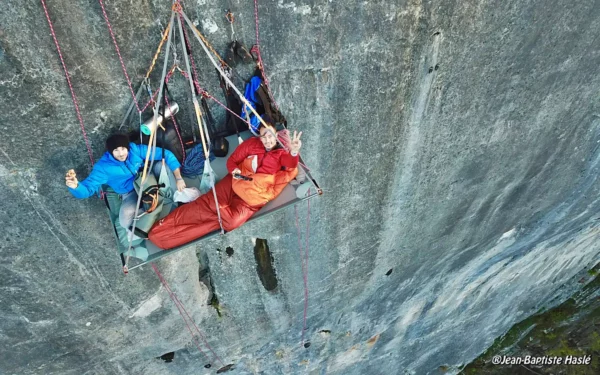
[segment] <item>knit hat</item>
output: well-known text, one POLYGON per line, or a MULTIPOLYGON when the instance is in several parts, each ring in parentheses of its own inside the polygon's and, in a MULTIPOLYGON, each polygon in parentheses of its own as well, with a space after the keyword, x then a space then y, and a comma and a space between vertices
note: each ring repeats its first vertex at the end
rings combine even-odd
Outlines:
POLYGON ((264 113, 261 117, 264 122, 273 126, 274 128, 275 126, 275 125, 270 116, 266 113, 264 113))
POLYGON ((128 135, 124 134, 114 134, 110 136, 109 136, 106 141, 106 150, 112 153, 116 148, 121 147, 127 148, 129 151, 129 139, 128 135))

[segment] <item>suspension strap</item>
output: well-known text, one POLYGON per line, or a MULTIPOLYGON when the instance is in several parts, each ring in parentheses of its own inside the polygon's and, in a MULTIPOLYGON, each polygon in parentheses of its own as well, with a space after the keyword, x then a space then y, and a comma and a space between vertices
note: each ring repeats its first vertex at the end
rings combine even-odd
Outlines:
MULTIPOLYGON (((158 106, 162 99, 164 85, 167 72, 167 66, 171 44, 171 38, 172 34, 171 32, 175 14, 175 12, 172 12, 168 29, 168 37, 169 41, 166 48, 165 59, 163 65, 163 69, 158 92, 158 98, 155 102, 153 120, 153 124, 157 124, 158 112, 158 106)), ((144 167, 140 187, 140 191, 143 191, 146 180, 147 170, 151 170, 154 163, 154 158, 156 150, 156 135, 157 127, 153 126, 149 139, 147 151, 145 158, 144 167), (150 159, 150 168, 148 168, 149 161, 150 159)), ((128 272, 128 262, 131 256, 132 242, 133 238, 130 236, 125 264, 123 267, 123 271, 126 275, 128 272)), ((138 194, 138 200, 137 200, 132 229, 133 233, 135 230, 138 218, 138 213, 141 200, 143 194, 138 194)))
POLYGON ((72 99, 75 109, 77 118, 78 118, 88 153, 92 166, 94 165, 94 160, 92 151, 89 140, 86 133, 82 115, 81 115, 78 103, 70 78, 70 76, 66 67, 59 44, 57 40, 53 25, 50 18, 45 0, 41 0, 44 10, 47 21, 49 25, 53 40, 57 50, 62 66, 70 91, 72 99))
MULTIPOLYGON (((194 94, 194 87, 188 54, 184 45, 183 51, 186 64, 194 108, 202 142, 203 149, 205 154, 205 171, 210 169, 210 152, 205 137, 205 132, 206 128, 203 129, 200 107, 197 98, 194 94)), ((219 225, 221 229, 221 234, 225 233, 222 222, 218 200, 214 184, 214 180, 211 187, 211 188, 215 202, 219 225)), ((179 16, 178 21, 178 25, 182 42, 185 38, 183 28, 183 21, 179 16)), ((206 131, 206 137, 208 137, 208 133, 206 131)), ((182 10, 179 14, 183 14, 182 10)))
MULTIPOLYGON (((206 45, 210 50, 217 58, 222 65, 227 66, 229 66, 228 65, 220 55, 214 48, 193 24, 189 22, 188 21, 188 25, 195 33, 197 35, 203 40, 206 45)), ((179 13, 184 16, 186 19, 186 23, 187 21, 187 17, 183 11, 179 13)))
POLYGON ((177 295, 173 292, 166 280, 160 272, 155 264, 151 263, 153 269, 156 274, 160 280, 163 286, 168 293, 171 299, 176 306, 190 333, 193 341, 195 345, 205 358, 210 361, 207 355, 201 349, 195 334, 192 330, 188 321, 193 325, 198 335, 202 340, 207 348, 212 352, 213 356, 213 360, 216 359, 224 366, 224 364, 217 354, 215 352, 208 343, 205 337, 200 330, 185 308, 182 302, 178 299, 177 295))

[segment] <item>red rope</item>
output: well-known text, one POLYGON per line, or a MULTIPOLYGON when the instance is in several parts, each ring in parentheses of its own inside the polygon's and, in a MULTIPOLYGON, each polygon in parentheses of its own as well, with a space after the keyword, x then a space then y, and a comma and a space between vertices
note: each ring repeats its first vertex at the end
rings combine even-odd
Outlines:
POLYGON ((104 0, 99 0, 102 10, 103 15, 107 25, 114 45, 120 61, 121 66, 125 76, 131 93, 136 107, 138 112, 142 112, 136 99, 136 96, 132 87, 131 81, 128 74, 121 54, 111 25, 108 18, 103 1, 104 0))
MULTIPOLYGON (((278 111, 279 107, 271 91, 267 76, 264 70, 264 64, 260 53, 259 34, 258 6, 257 0, 254 0, 255 8, 255 26, 256 44, 251 48, 251 52, 255 52, 257 56, 258 60, 258 66, 260 70, 263 77, 266 88, 270 99, 275 106, 278 111)), ((302 163, 299 164, 309 171, 311 170, 308 167, 302 163)), ((242 120, 247 123, 243 118, 242 120)), ((242 118, 236 115, 240 119, 242 118)))
MULTIPOLYGON (((306 325, 308 304, 308 298, 309 294, 308 287, 308 272, 309 252, 308 248, 309 244, 309 231, 310 209, 310 200, 308 200, 307 226, 307 230, 305 238, 305 248, 303 253, 302 249, 301 238, 301 234, 300 230, 299 223, 298 213, 296 205, 294 207, 295 211, 296 225, 297 230, 298 244, 301 260, 302 270, 303 274, 304 290, 304 302, 303 321, 303 325, 301 341, 302 345, 304 344, 304 337, 306 329, 306 325)), ((310 194, 310 188, 309 191, 310 194)))
POLYGON ((205 353, 201 349, 197 344, 194 334, 188 324, 183 314, 185 314, 190 321, 193 325, 198 334, 202 339, 207 348, 211 351, 215 358, 224 366, 224 364, 208 343, 206 339, 197 326, 185 308, 182 302, 178 298, 176 294, 172 291, 166 280, 158 270, 158 269, 154 263, 152 263, 152 268, 159 278, 161 282, 169 294, 172 300, 176 305, 183 319, 195 342, 196 346, 203 355, 209 360, 205 353))
MULTIPOLYGON (((214 97, 207 91, 200 87, 199 86, 199 85, 196 81, 195 84, 198 84, 200 94, 214 101, 221 106, 227 111, 229 112, 238 118, 245 123, 249 125, 251 124, 234 112, 221 102, 214 97)), ((188 78, 188 76, 186 72, 180 69, 180 73, 186 78, 188 78)))
POLYGON ((62 65, 72 98, 73 103, 75 107, 76 114, 79 121, 82 132, 87 149, 90 159, 92 165, 94 165, 94 160, 92 150, 85 129, 83 119, 81 115, 78 103, 70 78, 69 74, 64 61, 60 47, 57 40, 53 25, 50 19, 48 11, 45 0, 41 0, 44 10, 46 18, 48 22, 53 39, 58 52, 59 57, 62 65))
POLYGON ((206 360, 210 362, 210 360, 208 357, 200 347, 193 333, 187 321, 183 316, 182 310, 181 309, 179 305, 175 302, 172 291, 168 288, 168 286, 160 273, 159 273, 154 264, 152 264, 152 266, 155 272, 158 276, 161 281, 161 282, 169 294, 169 295, 175 304, 179 311, 179 312, 191 335, 194 343, 197 348, 203 355, 206 359, 206 360))
POLYGON ((279 110, 278 104, 276 102, 271 91, 266 74, 264 70, 264 64, 260 53, 259 32, 258 6, 257 0, 254 0, 255 10, 255 24, 256 44, 252 47, 251 51, 255 51, 257 55, 258 61, 258 66, 262 74, 270 99, 277 109, 279 110))
POLYGON ((155 100, 158 94, 158 90, 156 90, 152 97, 150 99, 146 104, 141 110, 142 114, 148 107, 148 106, 156 102, 155 101, 155 100))
POLYGON ((245 123, 249 125, 250 125, 247 121, 230 109, 225 105, 208 93, 209 92, 204 91, 203 94, 204 95, 217 103, 225 109, 245 123))

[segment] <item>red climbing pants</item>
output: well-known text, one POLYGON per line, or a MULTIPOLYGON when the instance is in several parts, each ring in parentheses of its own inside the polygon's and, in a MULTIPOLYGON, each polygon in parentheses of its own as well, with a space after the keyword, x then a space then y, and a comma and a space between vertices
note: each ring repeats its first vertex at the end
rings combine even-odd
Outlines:
MULTIPOLYGON (((213 192, 211 190, 192 202, 183 205, 177 208, 164 218, 160 220, 154 225, 149 233, 149 240, 162 249, 169 249, 186 244, 211 232, 220 229, 213 192)), ((232 176, 229 174, 216 184, 215 188, 224 230, 228 232, 240 226, 248 220, 248 219, 263 206, 250 206, 232 191, 232 176)))

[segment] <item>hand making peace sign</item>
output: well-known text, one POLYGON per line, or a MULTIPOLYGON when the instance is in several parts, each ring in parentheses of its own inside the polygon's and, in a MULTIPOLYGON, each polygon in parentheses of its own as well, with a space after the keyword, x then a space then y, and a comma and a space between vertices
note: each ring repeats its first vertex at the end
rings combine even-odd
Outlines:
POLYGON ((302 134, 302 132, 297 133, 297 131, 294 131, 294 134, 291 140, 290 145, 290 152, 296 154, 298 153, 302 145, 300 138, 302 134))

